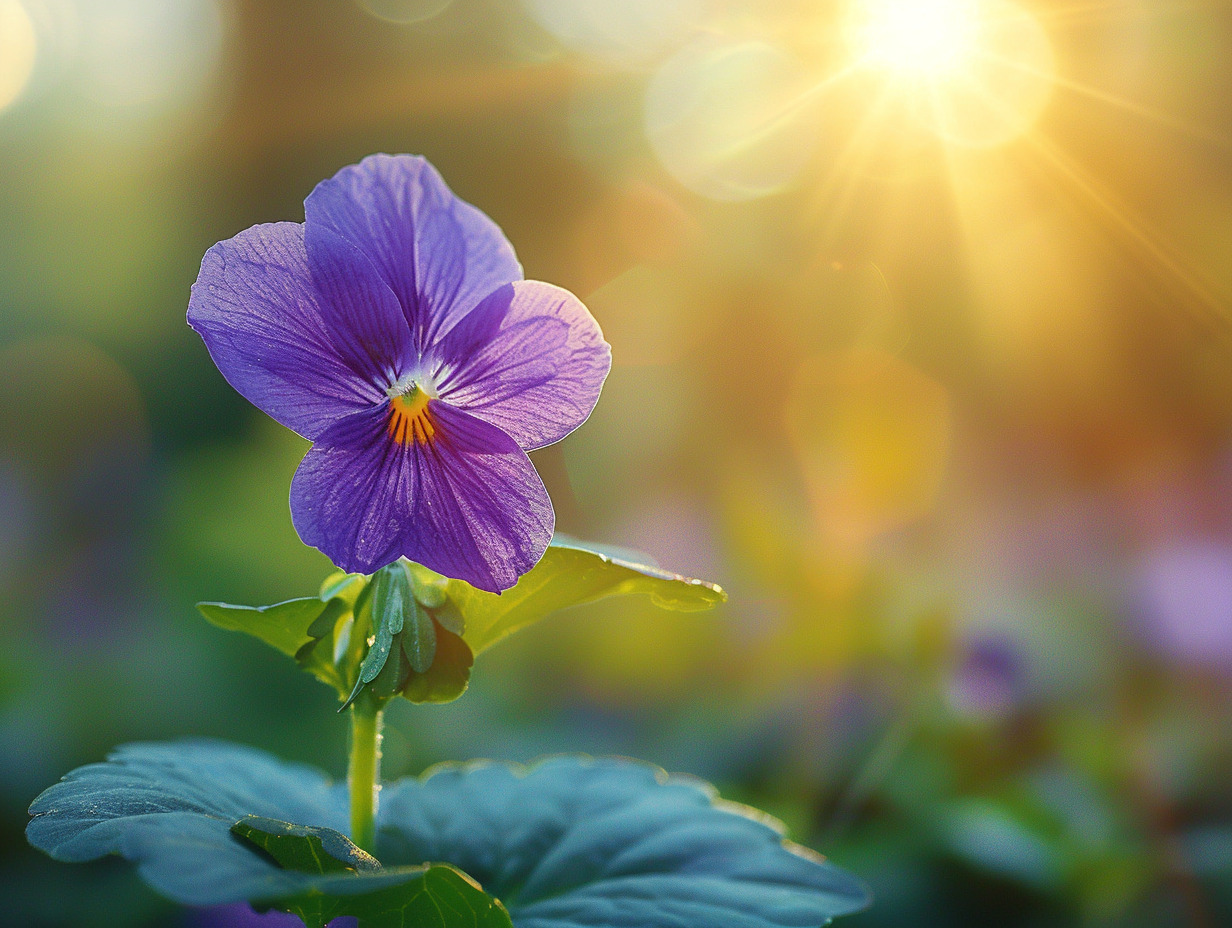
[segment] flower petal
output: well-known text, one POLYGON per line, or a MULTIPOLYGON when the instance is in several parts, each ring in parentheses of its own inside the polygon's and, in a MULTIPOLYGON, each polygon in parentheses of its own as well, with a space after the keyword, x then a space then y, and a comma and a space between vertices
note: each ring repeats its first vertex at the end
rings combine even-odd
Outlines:
POLYGON ((188 323, 201 335, 218 369, 235 389, 274 419, 309 438, 316 438, 332 421, 384 400, 384 391, 368 374, 369 363, 345 337, 347 331, 339 326, 339 316, 321 291, 309 266, 302 225, 293 222, 258 225, 212 247, 206 254, 189 300, 188 323))
POLYGON ((410 332, 396 297, 365 255, 348 241, 325 228, 305 225, 304 238, 312 278, 321 293, 333 336, 342 355, 352 369, 361 372, 368 381, 384 388, 396 382, 415 359, 410 332))
POLYGON ((523 277, 512 247, 496 224, 478 209, 456 197, 425 158, 414 156, 377 154, 340 170, 335 176, 318 184, 305 202, 306 224, 327 227, 359 247, 371 260, 396 295, 421 348, 443 334, 493 289, 523 277))
POLYGON ((435 383, 442 399, 508 432, 524 449, 530 450, 558 441, 585 421, 593 409, 611 365, 611 350, 594 318, 580 300, 566 290, 539 281, 521 281, 498 288, 462 319, 431 351, 438 366, 435 383))
POLYGON ((294 523, 303 542, 320 549, 344 570, 370 574, 401 555, 492 593, 509 588, 540 559, 551 537, 555 517, 547 493, 532 464, 513 439, 499 429, 437 400, 427 406, 431 429, 398 428, 397 412, 391 402, 347 417, 324 433, 304 458, 291 484, 291 506, 294 523))

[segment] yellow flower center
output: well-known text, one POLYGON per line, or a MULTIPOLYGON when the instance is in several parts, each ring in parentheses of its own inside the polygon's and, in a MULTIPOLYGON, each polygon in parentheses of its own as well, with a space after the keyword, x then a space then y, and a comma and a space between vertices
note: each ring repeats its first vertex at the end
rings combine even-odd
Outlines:
POLYGON ((431 396, 417 386, 413 386, 410 391, 391 397, 388 431, 396 442, 403 445, 411 443, 426 444, 435 436, 436 428, 429 407, 431 396))

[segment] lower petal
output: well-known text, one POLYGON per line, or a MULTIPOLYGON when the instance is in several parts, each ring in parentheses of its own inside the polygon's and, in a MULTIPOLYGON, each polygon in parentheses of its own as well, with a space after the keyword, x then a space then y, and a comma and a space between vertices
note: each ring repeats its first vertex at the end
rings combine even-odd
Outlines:
POLYGON ((400 412, 388 402, 340 420, 318 439, 299 467, 291 485, 291 509, 296 528, 305 543, 318 548, 343 570, 370 573, 402 556, 484 590, 497 592, 510 587, 540 559, 552 535, 554 516, 547 492, 525 453, 504 431, 438 401, 431 401, 426 412, 431 428, 405 428, 400 412))

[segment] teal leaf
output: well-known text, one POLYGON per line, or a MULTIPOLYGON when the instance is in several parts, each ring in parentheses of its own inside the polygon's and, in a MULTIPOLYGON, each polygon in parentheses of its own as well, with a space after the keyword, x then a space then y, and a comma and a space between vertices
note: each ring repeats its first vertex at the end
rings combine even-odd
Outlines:
POLYGON ((812 928, 867 906, 868 893, 858 880, 807 849, 784 841, 782 824, 758 811, 719 800, 711 786, 692 777, 672 776, 650 765, 628 760, 557 757, 527 768, 499 763, 443 765, 421 779, 404 780, 384 788, 377 823, 377 854, 388 864, 406 863, 421 856, 458 865, 505 904, 517 928, 714 928, 715 924, 749 928, 812 928))
POLYGON ((441 767, 423 778, 386 785, 378 811, 376 853, 381 869, 316 873, 285 840, 317 836, 323 852, 341 863, 354 860, 341 833, 348 815, 346 790, 311 768, 285 764, 259 751, 210 741, 122 747, 108 762, 77 769, 34 801, 29 841, 60 860, 85 862, 114 852, 136 863, 145 882, 177 902, 200 905, 246 900, 298 914, 313 928, 340 914, 357 914, 362 928, 463 928, 523 928, 815 928, 868 903, 860 881, 811 852, 784 841, 779 823, 751 810, 718 800, 709 785, 633 761, 562 757, 527 768, 491 763, 441 767), (237 838, 230 829, 245 820, 267 847, 237 838), (248 815, 275 820, 260 825, 248 815))
POLYGON ((448 594, 465 618, 465 639, 476 656, 508 635, 559 610, 616 595, 647 594, 658 607, 675 611, 697 611, 709 609, 727 599, 724 591, 714 584, 686 577, 589 548, 558 535, 552 542, 541 561, 512 588, 499 595, 478 590, 459 580, 447 580, 448 594))
POLYGON ((381 866, 341 834, 347 817, 347 790, 313 768, 283 763, 263 752, 220 742, 184 742, 167 744, 134 744, 118 749, 107 762, 79 768, 40 795, 32 806, 27 838, 57 860, 76 862, 117 854, 135 863, 142 878, 163 895, 187 905, 210 905, 242 901, 299 915, 312 928, 319 928, 340 915, 357 915, 363 928, 396 928, 408 923, 433 928, 512 928, 503 908, 468 877, 448 865, 381 866))
MULTIPOLYGON (((79 768, 41 794, 32 805, 27 835, 31 843, 61 861, 89 861, 115 852, 136 863, 141 877, 159 892, 183 904, 201 905, 292 896, 312 889, 319 877, 284 869, 233 836, 230 826, 249 815, 343 831, 348 820, 346 789, 312 767, 287 764, 257 750, 220 742, 199 741, 162 744, 133 744, 118 749, 107 762, 79 768)), ((406 881, 411 876, 392 872, 381 885, 406 881)))

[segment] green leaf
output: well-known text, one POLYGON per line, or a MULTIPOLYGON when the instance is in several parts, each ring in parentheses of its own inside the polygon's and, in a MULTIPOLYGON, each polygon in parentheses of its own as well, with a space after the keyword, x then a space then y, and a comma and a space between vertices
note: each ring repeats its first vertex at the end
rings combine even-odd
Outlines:
POLYGON ((447 591, 445 583, 428 580, 429 581, 416 583, 415 588, 415 598, 423 608, 430 610, 439 610, 447 603, 447 591))
POLYGON ((502 905, 485 893, 479 885, 455 868, 445 865, 433 865, 422 871, 422 876, 403 885, 358 896, 335 896, 311 894, 299 898, 258 904, 262 910, 273 909, 297 915, 313 928, 323 928, 334 919, 344 916, 355 916, 362 928, 512 928, 510 917, 502 905))
POLYGON ((282 868, 315 874, 380 870, 379 862, 354 844, 343 834, 333 829, 314 826, 303 826, 255 815, 249 815, 231 826, 231 832, 264 851, 282 868))
POLYGON ((27 835, 32 844, 62 861, 86 861, 116 853, 135 863, 142 878, 162 894, 187 905, 210 905, 245 900, 297 914, 314 928, 339 915, 356 915, 362 928, 511 928, 511 923, 538 928, 708 928, 725 924, 748 928, 814 928, 867 905, 867 892, 857 879, 805 849, 784 841, 780 824, 762 813, 717 800, 713 789, 695 778, 672 776, 653 766, 628 760, 556 757, 532 766, 486 763, 437 767, 426 777, 386 784, 376 818, 378 869, 362 869, 341 832, 348 817, 347 790, 312 768, 286 764, 256 750, 214 741, 124 746, 106 763, 79 768, 35 800, 27 835), (246 822, 257 841, 235 837, 231 826, 246 822), (304 840, 309 841, 316 862, 306 859, 304 840), (337 872, 322 852, 344 866, 337 872))
POLYGON ((361 680, 355 691, 356 695, 367 686, 373 695, 383 700, 393 698, 402 688, 412 672, 409 663, 402 651, 402 640, 404 636, 400 633, 394 637, 391 654, 381 671, 375 679, 366 685, 361 680))
MULTIPOLYGON (((323 926, 341 916, 356 916, 366 928, 402 928, 406 925, 512 928, 507 915, 501 906, 485 894, 477 884, 453 868, 439 865, 422 870, 422 875, 402 885, 357 896, 332 896, 316 891, 295 898, 257 902, 264 909, 272 909, 297 915, 308 925, 323 926)), ((381 871, 380 863, 334 829, 299 825, 250 815, 231 826, 231 832, 270 856, 280 868, 317 875, 381 871)))
POLYGON ((301 647, 313 639, 308 630, 325 609, 327 603, 316 597, 307 597, 287 601, 268 606, 254 607, 213 602, 198 603, 197 607, 203 616, 214 625, 227 630, 241 631, 258 638, 285 654, 294 657, 301 647))
MULTIPOLYGON (((309 627, 307 632, 310 637, 319 641, 331 634, 340 618, 346 613, 350 611, 349 605, 342 599, 331 599, 325 603, 325 607, 320 614, 309 627)), ((297 660, 301 652, 296 652, 297 660)))
POLYGON ((479 591, 463 581, 448 579, 418 564, 400 560, 380 569, 372 578, 336 571, 323 582, 319 597, 296 599, 263 608, 204 602, 197 606, 207 619, 218 626, 251 634, 296 659, 301 667, 336 689, 346 707, 366 689, 382 701, 401 693, 413 702, 448 702, 460 696, 467 687, 475 656, 507 635, 558 610, 614 595, 645 594, 662 608, 683 611, 705 610, 727 599, 720 587, 621 558, 614 550, 593 550, 558 536, 541 561, 502 596, 479 591))
MULTIPOLYGON (((373 695, 381 699, 391 698, 402 690, 408 679, 414 675, 427 673, 432 667, 437 651, 436 626, 429 612, 421 605, 419 583, 413 580, 407 561, 398 561, 386 566, 375 574, 369 586, 372 591, 368 613, 369 623, 375 630, 370 646, 359 668, 358 678, 342 708, 351 704, 365 688, 369 688, 373 695)), ((444 602, 443 591, 439 597, 429 593, 424 596, 429 601, 444 602)))
POLYGON ((347 692, 346 669, 335 662, 335 650, 344 649, 351 627, 351 604, 363 588, 352 574, 344 582, 334 586, 339 594, 326 600, 316 597, 299 598, 268 606, 255 607, 212 602, 199 603, 197 608, 206 619, 218 627, 251 635, 296 659, 302 668, 343 695, 347 692))
POLYGON ((414 703, 447 703, 460 697, 467 689, 474 658, 470 648, 462 637, 442 627, 438 627, 436 634, 436 658, 427 672, 410 675, 401 693, 404 697, 414 703))
POLYGON ((348 668, 341 666, 336 658, 346 651, 352 624, 352 611, 360 597, 367 591, 367 579, 361 575, 337 571, 322 584, 320 596, 294 599, 272 605, 256 607, 213 602, 198 603, 197 608, 208 621, 221 628, 252 635, 295 659, 301 667, 345 696, 348 689, 348 668))
POLYGON ((452 599, 444 598, 440 606, 433 608, 432 614, 438 625, 447 631, 460 636, 465 634, 465 624, 462 614, 452 599))
POLYGON ((361 574, 348 573, 338 570, 326 578, 320 589, 319 598, 323 600, 340 599, 349 605, 354 606, 358 597, 367 584, 367 577, 361 574))
POLYGON ((447 580, 448 595, 465 617, 466 641, 476 655, 510 634, 559 610, 616 595, 645 594, 660 608, 678 611, 704 611, 726 600, 726 593, 716 585, 609 555, 558 536, 549 547, 541 561, 512 588, 499 595, 478 590, 459 580, 447 580))
POLYGON ((402 647, 412 669, 418 674, 426 673, 431 667, 437 651, 437 637, 434 624, 428 612, 412 599, 408 610, 407 623, 404 629, 402 647))
POLYGON ((399 561, 378 570, 371 583, 371 624, 374 630, 375 637, 360 667, 360 682, 371 683, 383 669, 392 649, 394 637, 403 631, 407 610, 415 608, 409 574, 399 561))

